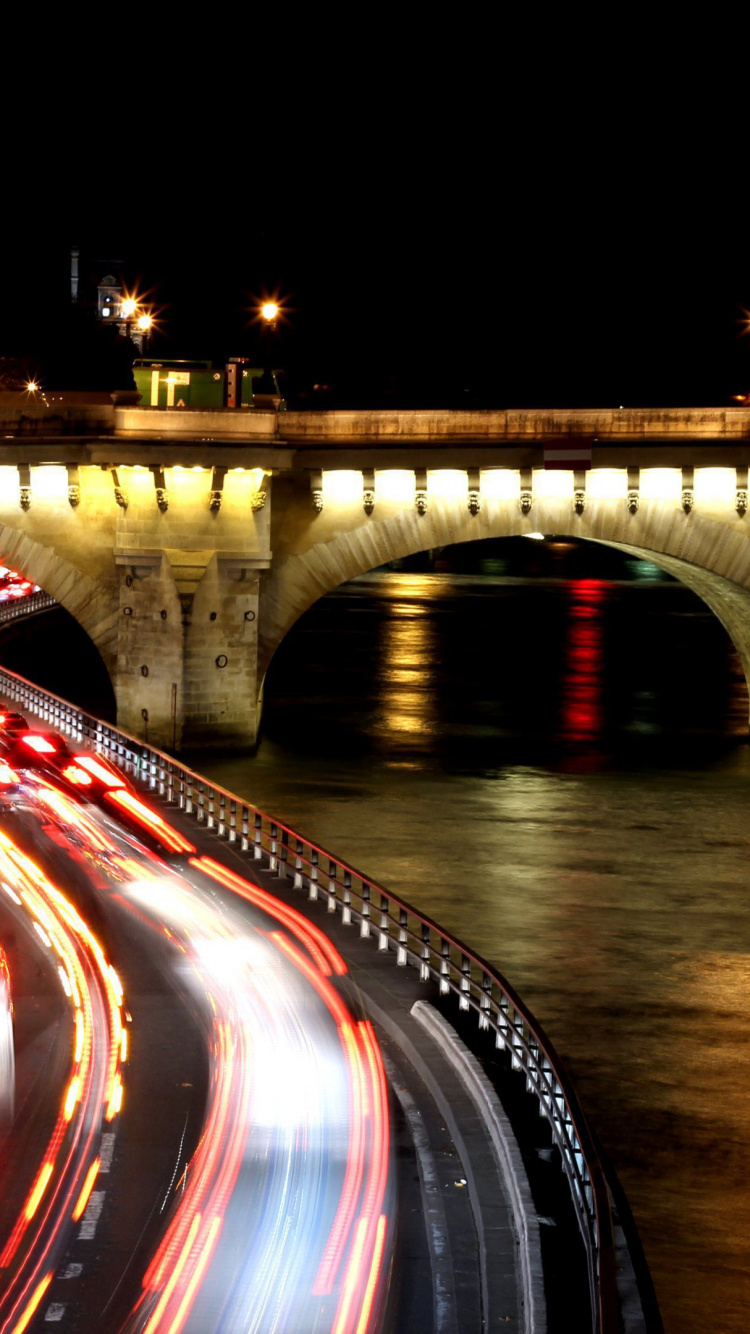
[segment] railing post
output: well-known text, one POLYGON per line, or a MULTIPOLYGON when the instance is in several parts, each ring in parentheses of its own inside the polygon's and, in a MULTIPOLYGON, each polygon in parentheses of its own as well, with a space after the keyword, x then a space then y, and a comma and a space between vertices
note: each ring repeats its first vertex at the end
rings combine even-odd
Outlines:
POLYGON ((450 989, 450 974, 451 968, 450 947, 450 943, 445 937, 441 937, 440 948, 441 957, 440 962, 440 994, 445 995, 449 993, 450 989))
POLYGON ((368 938, 370 935, 370 922, 371 906, 370 902, 371 892, 371 888, 368 882, 361 882, 361 917, 360 932, 361 938, 368 938))
POLYGON ((510 1005, 506 994, 501 994, 498 1007, 498 1023, 496 1037, 496 1047, 503 1050, 506 1046, 506 1042, 509 1025, 509 1021, 508 1017, 510 1005))
POLYGON ((388 898, 385 894, 381 892, 380 897, 380 917, 378 941, 378 949, 381 951, 387 951, 389 947, 389 926, 390 922, 389 911, 390 903, 388 898))
POLYGON ((294 889, 301 889, 303 886, 303 868, 304 864, 303 859, 304 846, 302 840, 298 838, 296 842, 294 882, 294 889))
POLYGON ((483 1030, 487 1030, 490 1026, 491 1010, 492 988, 492 977, 487 973, 483 971, 482 978, 482 991, 480 1002, 479 1027, 483 1030))
POLYGON ((430 967, 431 961, 431 930, 428 923, 422 922, 421 927, 420 973, 420 980, 427 983, 430 979, 431 973, 430 967))
POLYGON ((262 816, 260 812, 256 811, 254 817, 254 860, 260 860, 262 856, 262 816))
POLYGON ((408 959, 408 914, 406 908, 399 906, 399 913, 398 942, 396 963, 401 966, 406 966, 408 959))
POLYGON ((351 925, 351 873, 345 869, 343 880, 342 911, 342 923, 345 925, 351 925))
POLYGON ((246 853, 249 849, 250 844, 249 831, 249 809, 246 805, 242 804, 241 809, 241 815, 240 834, 241 832, 240 844, 241 850, 246 853))
POLYGON ((523 1018, 514 1011, 512 1023, 511 1038, 511 1063, 513 1068, 517 1070, 522 1069, 524 1064, 524 1054, 523 1041, 519 1042, 517 1036, 519 1033, 523 1037, 523 1018))
POLYGON ((309 882, 309 900, 317 900, 318 896, 318 852, 316 848, 311 848, 309 882))
POLYGON ((328 887, 327 910, 330 913, 335 913, 337 905, 337 864, 331 860, 329 856, 328 863, 328 887))
POLYGON ((278 863, 277 858, 278 843, 277 842, 278 828, 275 822, 272 821, 270 825, 269 869, 272 872, 276 872, 278 863))
POLYGON ((459 1008, 465 1011, 470 1008, 469 998, 471 989, 471 962, 467 955, 462 953, 461 958, 461 974, 460 985, 459 1008))
POLYGON ((287 873, 289 833, 286 827, 282 827, 281 834, 277 870, 280 877, 286 878, 287 873))

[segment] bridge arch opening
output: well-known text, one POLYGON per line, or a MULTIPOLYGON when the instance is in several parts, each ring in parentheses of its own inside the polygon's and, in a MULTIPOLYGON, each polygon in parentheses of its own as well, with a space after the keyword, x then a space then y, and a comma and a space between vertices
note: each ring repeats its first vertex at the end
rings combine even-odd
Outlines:
POLYGON ((266 690, 266 737, 294 753, 324 749, 328 755, 370 756, 387 766, 467 768, 533 764, 548 767, 607 763, 618 755, 629 763, 666 766, 692 755, 708 760, 746 737, 747 693, 741 662, 716 617, 675 576, 633 553, 561 536, 547 542, 513 538, 443 548, 398 561, 400 568, 367 573, 319 600, 297 624, 273 660, 266 690))
POLYGON ((403 507, 362 523, 362 515, 330 530, 329 538, 295 552, 271 571, 264 590, 259 641, 259 681, 263 677, 280 643, 301 614, 327 592, 384 563, 461 544, 540 533, 543 537, 572 535, 576 540, 619 551, 629 557, 649 562, 691 589, 711 610, 726 631, 740 659, 746 683, 750 682, 750 543, 729 537, 726 524, 693 512, 687 517, 679 507, 657 499, 642 501, 638 513, 631 513, 622 500, 588 500, 582 514, 574 513, 569 498, 534 500, 530 514, 523 514, 517 500, 484 501, 478 514, 469 514, 465 501, 457 499, 431 502, 425 514, 403 507))
POLYGON ((112 723, 116 722, 116 698, 109 672, 96 646, 77 621, 59 603, 43 610, 3 622, 0 611, 0 664, 96 716, 112 723))
POLYGON ((0 564, 14 570, 43 590, 58 605, 27 617, 5 622, 0 612, 0 661, 10 669, 104 717, 115 719, 114 679, 117 661, 117 593, 114 577, 110 583, 93 577, 54 549, 30 538, 28 534, 7 525, 0 525, 0 564))

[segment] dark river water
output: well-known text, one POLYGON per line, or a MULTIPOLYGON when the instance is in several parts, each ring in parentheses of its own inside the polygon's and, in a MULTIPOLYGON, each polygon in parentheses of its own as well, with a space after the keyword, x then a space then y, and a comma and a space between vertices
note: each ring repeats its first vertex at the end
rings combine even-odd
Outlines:
POLYGON ((495 963, 530 1004, 569 1066, 585 1108, 626 1189, 642 1237, 668 1334, 747 1334, 750 1305, 750 767, 747 692, 738 659, 719 624, 695 596, 648 565, 620 559, 616 568, 566 564, 551 578, 549 563, 513 574, 513 561, 485 560, 482 573, 377 572, 342 587, 308 611, 283 644, 268 675, 264 738, 254 758, 199 757, 202 771, 305 831, 423 909, 495 963))

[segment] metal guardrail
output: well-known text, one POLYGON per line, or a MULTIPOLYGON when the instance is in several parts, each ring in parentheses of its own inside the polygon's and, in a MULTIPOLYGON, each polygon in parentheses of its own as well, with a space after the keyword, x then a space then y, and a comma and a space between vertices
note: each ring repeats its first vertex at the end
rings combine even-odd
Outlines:
POLYGON ((360 936, 373 938, 379 950, 392 954, 397 965, 417 968, 421 980, 435 982, 441 994, 453 994, 461 1010, 475 1013, 480 1029, 494 1033, 496 1047, 508 1050, 512 1067, 525 1075, 527 1089, 537 1096, 540 1112, 548 1123, 566 1175, 587 1258, 593 1334, 617 1334, 619 1327, 612 1212, 603 1169, 577 1098, 552 1045, 515 990, 487 962, 404 901, 295 830, 180 764, 177 760, 106 723, 11 672, 0 668, 0 692, 78 742, 88 742, 144 785, 192 817, 207 830, 234 843, 313 898, 324 901, 330 914, 339 913, 344 924, 359 926, 360 936))
POLYGON ((56 599, 41 591, 22 598, 18 598, 0 605, 0 624, 18 619, 59 605, 56 599))

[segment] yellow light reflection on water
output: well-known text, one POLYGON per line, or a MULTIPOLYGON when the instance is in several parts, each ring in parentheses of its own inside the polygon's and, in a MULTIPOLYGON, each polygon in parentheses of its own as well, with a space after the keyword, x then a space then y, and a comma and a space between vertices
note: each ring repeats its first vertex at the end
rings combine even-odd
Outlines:
POLYGON ((436 631, 428 603, 419 599, 430 590, 430 580, 425 575, 398 575, 398 587, 405 600, 392 602, 381 642, 382 664, 380 677, 382 684, 374 731, 385 740, 392 738, 395 748, 402 756, 394 762, 397 767, 415 767, 413 760, 403 756, 404 751, 415 752, 423 747, 425 737, 437 731, 438 723, 433 678, 437 653, 436 631))

